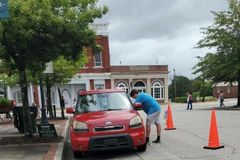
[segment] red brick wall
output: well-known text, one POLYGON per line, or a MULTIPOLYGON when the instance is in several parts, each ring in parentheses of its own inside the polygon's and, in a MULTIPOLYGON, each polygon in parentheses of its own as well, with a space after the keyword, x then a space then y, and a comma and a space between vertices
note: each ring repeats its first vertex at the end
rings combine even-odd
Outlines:
POLYGON ((80 73, 99 73, 110 72, 110 59, 109 46, 108 37, 106 36, 97 36, 96 41, 97 44, 102 46, 102 67, 96 67, 95 69, 94 58, 94 53, 92 49, 90 48, 87 49, 87 56, 89 57, 89 61, 88 62, 85 66, 86 67, 82 69, 81 68, 80 73))
POLYGON ((224 86, 220 87, 219 86, 215 86, 214 88, 213 86, 213 96, 217 98, 218 98, 218 96, 221 90, 222 92, 223 90, 224 96, 224 98, 237 98, 238 93, 237 89, 238 90, 237 86, 231 86, 230 89, 230 93, 228 93, 228 86, 224 86))
POLYGON ((105 88, 107 89, 111 89, 111 80, 110 79, 106 79, 105 82, 105 88))
POLYGON ((131 66, 111 66, 111 72, 138 72, 151 71, 164 72, 168 72, 168 66, 166 65, 139 65, 139 67, 145 67, 149 69, 143 70, 138 70, 140 71, 134 70, 130 70, 130 67, 133 67, 131 66))
POLYGON ((94 90, 94 80, 92 79, 90 79, 90 90, 94 90))

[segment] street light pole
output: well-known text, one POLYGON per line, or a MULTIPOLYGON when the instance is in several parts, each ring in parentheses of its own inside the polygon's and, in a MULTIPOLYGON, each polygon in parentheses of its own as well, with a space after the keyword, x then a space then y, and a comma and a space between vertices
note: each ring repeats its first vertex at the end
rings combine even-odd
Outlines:
MULTIPOLYGON (((45 101, 44 94, 43 90, 42 77, 40 77, 39 82, 40 89, 41 95, 42 108, 41 111, 42 111, 41 113, 42 115, 41 120, 41 124, 48 124, 47 116, 46 112, 45 101)), ((53 73, 53 64, 54 63, 50 62, 46 64, 46 67, 43 73, 46 74, 53 73)))
POLYGON ((176 98, 176 76, 175 69, 173 69, 174 73, 174 98, 176 98))
POLYGON ((41 99, 42 108, 41 109, 41 124, 48 124, 48 122, 46 112, 45 101, 44 94, 43 90, 42 77, 40 77, 39 82, 40 89, 41 99))

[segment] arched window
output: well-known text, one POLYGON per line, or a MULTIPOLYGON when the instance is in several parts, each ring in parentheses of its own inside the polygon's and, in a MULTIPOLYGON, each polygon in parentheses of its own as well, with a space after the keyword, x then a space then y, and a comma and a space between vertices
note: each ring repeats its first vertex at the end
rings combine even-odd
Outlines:
POLYGON ((129 92, 129 89, 127 84, 124 82, 121 81, 117 83, 116 88, 124 89, 128 95, 129 92))
POLYGON ((146 87, 145 83, 141 81, 137 81, 136 83, 135 81, 134 88, 135 89, 139 92, 146 92, 146 87))
POLYGON ((151 94, 154 98, 159 99, 164 99, 164 87, 162 83, 163 82, 158 81, 154 81, 151 85, 151 94))
POLYGON ((62 95, 64 98, 66 108, 68 105, 71 105, 71 95, 68 89, 64 89, 62 92, 62 95))

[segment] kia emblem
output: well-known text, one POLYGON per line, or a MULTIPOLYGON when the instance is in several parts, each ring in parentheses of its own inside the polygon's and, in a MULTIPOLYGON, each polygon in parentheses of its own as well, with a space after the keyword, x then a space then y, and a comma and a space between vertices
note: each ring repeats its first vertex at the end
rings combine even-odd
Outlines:
POLYGON ((112 125, 112 122, 109 121, 105 123, 105 125, 109 125, 107 126, 112 125))

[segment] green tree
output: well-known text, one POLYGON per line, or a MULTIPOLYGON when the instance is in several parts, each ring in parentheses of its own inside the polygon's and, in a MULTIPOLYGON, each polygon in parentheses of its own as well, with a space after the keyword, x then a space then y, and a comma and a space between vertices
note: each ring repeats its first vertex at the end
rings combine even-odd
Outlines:
POLYGON ((86 54, 82 54, 78 60, 74 61, 68 60, 61 56, 53 62, 53 68, 54 72, 49 74, 45 74, 45 82, 47 91, 46 94, 48 98, 47 99, 47 104, 50 115, 50 117, 53 117, 53 115, 51 101, 51 87, 56 84, 65 84, 69 82, 70 82, 71 78, 79 71, 88 60, 88 56, 87 58, 86 54))
MULTIPOLYGON (((226 11, 216 12, 212 12, 214 16, 214 22, 212 25, 205 28, 202 28, 204 36, 198 43, 197 46, 199 48, 212 48, 216 50, 211 53, 206 53, 205 57, 201 58, 198 64, 196 65, 195 70, 196 73, 199 73, 207 79, 211 80, 215 83, 222 82, 232 82, 236 81, 240 84, 240 37, 240 2, 236 0, 228 0, 228 5, 229 9, 226 11)), ((240 85, 238 85, 238 97, 237 106, 240 106, 240 85)))
POLYGON ((211 81, 209 81, 202 77, 198 77, 193 80, 192 81, 192 91, 194 92, 198 92, 199 94, 202 98, 202 102, 206 101, 205 100, 205 97, 208 96, 212 96, 212 85, 211 81))
MULTIPOLYGON (((176 97, 186 96, 187 92, 191 91, 191 87, 192 85, 191 80, 184 76, 175 76, 176 80, 176 97)), ((174 96, 175 88, 174 83, 175 79, 173 79, 171 84, 169 86, 169 92, 170 98, 173 98, 174 96)))
POLYGON ((10 66, 17 69, 19 76, 19 82, 22 94, 24 118, 24 132, 26 136, 32 137, 33 132, 29 110, 28 93, 27 88, 29 80, 27 78, 27 70, 33 75, 37 73, 37 74, 44 70, 46 62, 48 62, 56 59, 61 55, 68 59, 76 60, 83 51, 83 47, 95 44, 95 32, 89 28, 89 24, 107 12, 107 8, 105 6, 101 7, 97 7, 96 4, 97 0, 38 0, 9 0, 9 9, 10 19, 2 20, 0 26, 0 44, 1 48, 0 57, 4 62, 12 64, 10 66))

